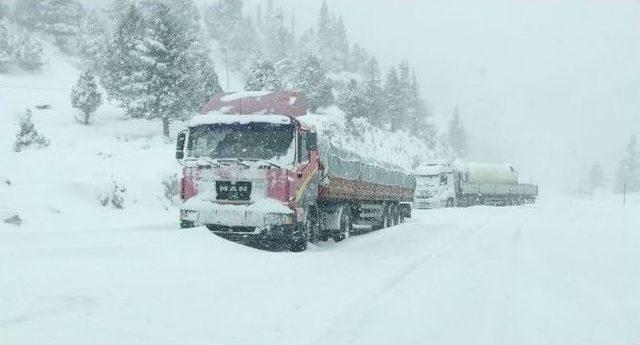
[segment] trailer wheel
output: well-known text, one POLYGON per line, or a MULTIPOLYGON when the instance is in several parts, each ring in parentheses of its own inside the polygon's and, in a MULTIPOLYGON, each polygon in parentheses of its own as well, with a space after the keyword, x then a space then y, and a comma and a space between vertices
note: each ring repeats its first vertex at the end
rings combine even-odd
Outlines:
POLYGON ((398 205, 397 204, 393 204, 392 209, 392 214, 393 226, 399 225, 400 223, 401 212, 398 205))
POLYGON ((336 232, 332 236, 335 242, 339 242, 345 239, 349 236, 352 231, 353 224, 352 224, 350 208, 347 206, 343 206, 343 209, 341 213, 340 220, 340 229, 336 232))

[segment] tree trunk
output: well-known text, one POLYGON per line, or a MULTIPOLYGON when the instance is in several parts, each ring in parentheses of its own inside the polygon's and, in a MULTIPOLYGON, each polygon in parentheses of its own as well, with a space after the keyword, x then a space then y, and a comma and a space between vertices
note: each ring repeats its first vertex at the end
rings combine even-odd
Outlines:
POLYGON ((84 116, 84 124, 85 126, 89 125, 89 121, 90 115, 89 113, 85 113, 84 116))
POLYGON ((162 118, 163 130, 163 134, 166 138, 170 138, 169 121, 169 119, 165 117, 162 118))

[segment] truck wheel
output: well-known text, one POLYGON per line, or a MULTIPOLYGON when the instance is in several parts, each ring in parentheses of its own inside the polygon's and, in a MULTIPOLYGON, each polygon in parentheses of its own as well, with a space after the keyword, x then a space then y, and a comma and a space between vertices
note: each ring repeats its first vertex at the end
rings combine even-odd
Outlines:
POLYGON ((351 219, 350 210, 346 205, 341 213, 340 222, 340 229, 332 236, 335 242, 339 242, 347 238, 352 230, 352 224, 351 219))
POLYGON ((308 243, 308 239, 309 239, 307 230, 304 225, 305 224, 301 224, 297 226, 298 234, 294 234, 294 238, 291 241, 290 250, 293 252, 302 252, 306 250, 308 243))
POLYGON ((315 208, 310 208, 306 214, 304 226, 308 239, 308 241, 312 243, 317 244, 320 238, 320 229, 318 219, 318 215, 315 208))

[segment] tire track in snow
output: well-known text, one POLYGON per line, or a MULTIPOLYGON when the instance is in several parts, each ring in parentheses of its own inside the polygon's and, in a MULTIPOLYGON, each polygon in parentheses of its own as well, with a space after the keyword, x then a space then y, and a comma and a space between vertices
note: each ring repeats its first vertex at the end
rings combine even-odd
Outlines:
POLYGON ((462 231, 462 234, 455 236, 439 246, 434 250, 422 256, 415 260, 380 286, 369 293, 365 294, 352 303, 347 306, 344 311, 337 315, 331 325, 324 333, 321 337, 317 338, 313 343, 327 343, 329 339, 341 339, 342 343, 351 342, 356 339, 358 334, 362 331, 363 327, 355 326, 369 323, 372 317, 377 316, 371 310, 370 306, 372 305, 383 296, 388 294, 394 290, 398 284, 399 284, 429 261, 434 258, 438 257, 449 252, 458 246, 472 238, 491 223, 491 221, 485 221, 485 222, 466 231, 462 231))

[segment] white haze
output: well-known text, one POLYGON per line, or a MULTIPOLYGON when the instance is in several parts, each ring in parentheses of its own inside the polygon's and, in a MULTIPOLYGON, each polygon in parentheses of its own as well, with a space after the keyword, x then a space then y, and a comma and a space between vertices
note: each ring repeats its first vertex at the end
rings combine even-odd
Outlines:
MULTIPOLYGON (((425 94, 442 131, 455 106, 459 107, 470 137, 471 159, 514 162, 521 171, 546 187, 574 187, 577 182, 567 182, 567 176, 583 177, 593 161, 602 161, 610 179, 631 134, 640 134, 640 1, 624 0, 561 0, 462 1, 438 0, 328 0, 329 8, 344 18, 350 38, 377 55, 383 68, 407 58, 416 69, 425 94)), ((295 11, 298 32, 316 23, 321 0, 280 0, 286 12, 295 11)), ((265 0, 251 0, 247 9, 265 0)))

